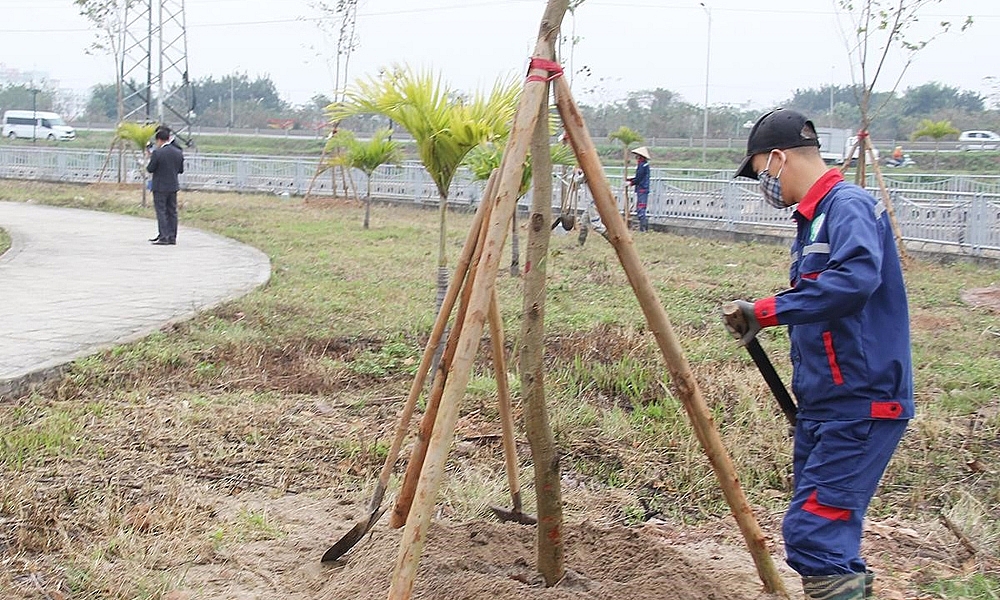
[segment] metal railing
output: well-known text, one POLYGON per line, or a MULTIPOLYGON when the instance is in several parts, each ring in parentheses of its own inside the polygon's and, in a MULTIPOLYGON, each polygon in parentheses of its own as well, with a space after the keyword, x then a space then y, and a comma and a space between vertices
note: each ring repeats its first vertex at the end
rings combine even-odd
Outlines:
MULTIPOLYGON (((1000 176, 945 176, 933 174, 892 176, 886 178, 903 236, 911 244, 933 251, 980 256, 1000 256, 1000 176)), ((764 202, 753 182, 731 180, 731 171, 652 169, 648 212, 651 225, 677 224, 727 231, 767 232, 790 236, 793 227, 788 211, 775 210, 764 202)), ((314 178, 318 165, 316 157, 273 157, 188 153, 182 183, 185 189, 303 196, 312 184, 312 194, 322 197, 342 193, 345 181, 331 171, 314 178)), ((143 179, 144 160, 135 153, 0 146, 0 178, 82 183, 117 182, 120 167, 124 183, 140 183, 143 179)), ((372 194, 376 199, 419 205, 438 205, 438 194, 435 184, 419 163, 381 166, 372 177, 372 194)), ((476 206, 485 185, 461 168, 452 181, 448 200, 451 207, 476 206)), ((622 168, 611 166, 605 171, 621 207, 624 203, 622 168)), ((359 171, 350 172, 348 185, 364 191, 367 178, 359 171)), ((583 211, 591 201, 588 188, 584 187, 577 207, 583 211)), ((879 194, 873 176, 866 183, 870 191, 879 194)), ((530 194, 519 202, 523 208, 530 205, 530 194)), ((557 184, 554 205, 559 207, 559 188, 557 184)))

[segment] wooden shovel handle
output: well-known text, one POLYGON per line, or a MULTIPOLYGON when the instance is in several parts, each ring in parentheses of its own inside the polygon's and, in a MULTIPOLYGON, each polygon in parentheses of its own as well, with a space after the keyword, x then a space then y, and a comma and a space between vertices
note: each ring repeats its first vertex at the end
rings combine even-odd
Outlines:
POLYGON ((503 447, 505 467, 514 510, 520 513, 521 503, 518 476, 518 466, 514 433, 514 423, 512 411, 512 405, 507 378, 502 317, 495 289, 491 300, 488 315, 494 369, 497 385, 499 412, 501 422, 503 447))

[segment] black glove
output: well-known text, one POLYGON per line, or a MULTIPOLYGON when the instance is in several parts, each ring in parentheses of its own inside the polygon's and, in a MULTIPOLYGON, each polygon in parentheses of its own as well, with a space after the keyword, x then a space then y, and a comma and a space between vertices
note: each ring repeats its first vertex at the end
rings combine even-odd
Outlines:
POLYGON ((752 340, 761 329, 760 325, 755 315, 753 303, 742 300, 735 300, 722 307, 723 320, 726 328, 744 347, 752 340))

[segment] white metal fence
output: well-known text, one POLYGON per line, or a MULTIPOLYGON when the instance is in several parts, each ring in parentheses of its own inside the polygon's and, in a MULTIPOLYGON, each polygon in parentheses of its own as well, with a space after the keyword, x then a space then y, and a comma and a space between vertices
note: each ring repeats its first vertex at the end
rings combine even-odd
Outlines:
MULTIPOLYGON (((1000 256, 1000 176, 893 175, 886 178, 903 235, 908 242, 932 250, 977 256, 1000 256)), ((792 232, 788 211, 778 211, 765 204, 753 182, 733 181, 730 172, 698 170, 652 169, 648 212, 651 224, 675 224, 734 231, 792 232)), ((189 153, 181 183, 186 189, 303 195, 309 187, 317 168, 316 157, 285 157, 189 153)), ((144 164, 139 156, 95 150, 70 150, 46 147, 0 146, 0 178, 82 183, 118 180, 120 171, 125 182, 141 182, 144 164)), ((409 203, 438 205, 436 186, 419 163, 381 166, 372 177, 373 198, 409 203)), ((475 206, 482 194, 484 185, 462 169, 455 175, 449 194, 450 206, 475 206)), ((314 179, 311 193, 327 197, 344 186, 330 171, 314 179)), ((608 180, 621 204, 623 180, 621 167, 607 169, 608 180)), ((365 174, 356 171, 349 174, 355 188, 365 190, 365 174)), ((591 200, 585 187, 578 206, 583 211, 591 200)), ((868 188, 878 194, 873 177, 869 179, 868 188)), ((530 205, 530 198, 524 198, 521 206, 530 205)))

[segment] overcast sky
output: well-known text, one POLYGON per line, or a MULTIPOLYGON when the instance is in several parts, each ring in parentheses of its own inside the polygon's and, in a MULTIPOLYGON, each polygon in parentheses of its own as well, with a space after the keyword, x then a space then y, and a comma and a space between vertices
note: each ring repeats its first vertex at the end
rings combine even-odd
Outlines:
MULTIPOLYGON (((589 76, 575 75, 573 86, 579 101, 592 103, 623 98, 628 91, 663 88, 678 92, 687 100, 700 106, 705 98, 707 42, 710 38, 708 101, 764 109, 790 97, 795 89, 852 82, 841 17, 835 0, 706 0, 710 16, 697 0, 586 0, 573 17, 567 15, 562 31, 579 37, 573 56, 574 69, 588 68, 589 76)), ((455 87, 469 91, 486 86, 499 77, 523 73, 546 1, 542 0, 359 0, 357 33, 359 44, 351 60, 351 77, 375 73, 379 67, 397 62, 436 69, 455 87)), ((333 55, 333 40, 325 39, 308 0, 186 0, 190 77, 221 76, 234 72, 271 76, 284 99, 299 105, 317 93, 331 93, 333 74, 326 57, 333 55)), ((95 36, 70 0, 0 0, 0 63, 5 68, 44 73, 66 87, 84 91, 96 83, 114 81, 114 66, 110 56, 85 53, 95 36)), ((934 81, 989 95, 998 89, 984 78, 1000 74, 1000 3, 996 0, 942 0, 926 9, 920 26, 931 32, 942 19, 960 24, 969 15, 976 23, 963 34, 955 30, 932 41, 916 58, 898 89, 934 81)), ((897 53, 888 71, 898 76, 901 57, 897 53)), ((564 63, 569 63, 569 46, 565 46, 564 63)), ((892 85, 887 76, 882 89, 892 85)))

